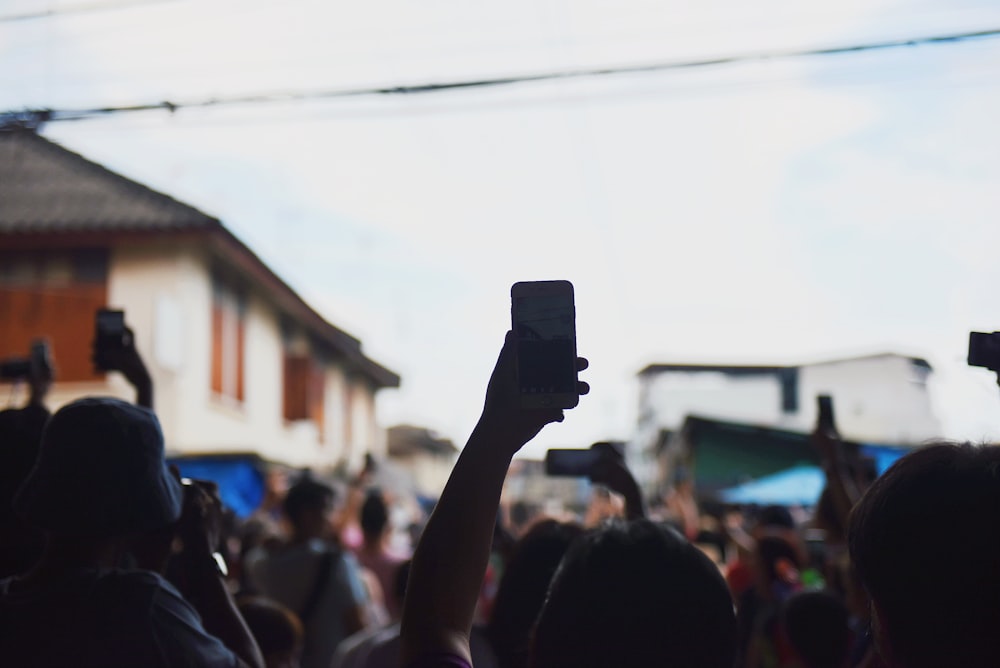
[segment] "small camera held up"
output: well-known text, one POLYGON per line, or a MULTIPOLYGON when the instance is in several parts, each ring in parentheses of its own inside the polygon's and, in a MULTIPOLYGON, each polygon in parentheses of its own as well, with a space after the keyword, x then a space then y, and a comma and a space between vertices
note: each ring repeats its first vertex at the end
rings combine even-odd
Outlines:
POLYGON ((37 339, 32 342, 29 355, 25 357, 10 358, 0 361, 0 381, 14 382, 28 379, 32 377, 52 376, 52 364, 49 346, 46 339, 37 339))

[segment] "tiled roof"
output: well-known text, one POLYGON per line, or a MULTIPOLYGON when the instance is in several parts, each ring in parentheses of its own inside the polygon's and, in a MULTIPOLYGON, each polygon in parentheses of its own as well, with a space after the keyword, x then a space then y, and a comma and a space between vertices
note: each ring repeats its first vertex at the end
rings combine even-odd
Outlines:
POLYGON ((172 231, 220 225, 218 220, 192 207, 113 172, 26 129, 0 127, 0 233, 32 233, 105 230, 172 231))
POLYGON ((439 455, 451 455, 457 453, 458 449, 451 440, 443 438, 426 428, 409 425, 396 425, 387 430, 387 442, 388 453, 392 456, 407 456, 422 452, 439 455))
POLYGON ((43 239, 71 233, 98 234, 105 237, 136 233, 204 233, 210 247, 219 251, 266 291, 279 304, 281 309, 303 323, 351 367, 382 387, 399 387, 400 376, 363 355, 360 341, 328 322, 279 277, 250 249, 216 218, 114 172, 38 135, 33 129, 0 126, 0 239, 43 239))

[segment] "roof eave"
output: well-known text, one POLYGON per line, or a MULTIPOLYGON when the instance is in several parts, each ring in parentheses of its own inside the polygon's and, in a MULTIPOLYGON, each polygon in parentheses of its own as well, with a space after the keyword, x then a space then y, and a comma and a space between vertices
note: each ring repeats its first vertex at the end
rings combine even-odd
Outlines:
POLYGON ((281 310, 304 325, 307 329, 338 356, 350 370, 370 380, 376 388, 396 388, 401 384, 399 375, 365 356, 361 350, 361 341, 328 322, 275 273, 248 247, 215 218, 188 225, 180 224, 152 229, 123 226, 85 229, 69 228, 54 230, 18 230, 0 233, 0 250, 24 250, 80 247, 90 245, 116 245, 130 243, 145 243, 166 238, 177 241, 198 242, 208 241, 210 247, 225 263, 233 265, 252 281, 264 287, 281 310))

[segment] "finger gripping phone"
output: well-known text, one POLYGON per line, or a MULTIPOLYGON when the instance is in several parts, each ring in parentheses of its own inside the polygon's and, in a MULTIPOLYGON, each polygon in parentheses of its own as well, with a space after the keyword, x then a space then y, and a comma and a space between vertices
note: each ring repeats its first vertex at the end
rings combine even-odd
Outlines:
POLYGON ((573 408, 580 402, 577 386, 575 307, 573 286, 568 280, 519 282, 511 287, 512 329, 516 336, 517 384, 522 408, 573 408))

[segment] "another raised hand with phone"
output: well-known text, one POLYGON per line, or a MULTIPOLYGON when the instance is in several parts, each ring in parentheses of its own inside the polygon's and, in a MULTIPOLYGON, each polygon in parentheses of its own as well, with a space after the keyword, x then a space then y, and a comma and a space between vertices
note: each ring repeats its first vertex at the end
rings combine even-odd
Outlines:
POLYGON ((96 370, 101 372, 116 371, 121 373, 137 392, 136 404, 153 410, 153 384, 152 379, 135 345, 135 337, 132 329, 126 324, 123 311, 106 309, 102 309, 97 312, 95 319, 95 335, 92 345, 92 360, 96 370))
POLYGON ((627 466, 622 452, 610 442, 596 442, 588 449, 551 449, 547 451, 545 461, 547 475, 554 476, 587 477, 594 483, 603 485, 612 491, 624 497, 626 516, 629 520, 645 517, 645 510, 639 486, 627 466))
POLYGON ((629 521, 646 517, 643 500, 639 486, 626 464, 624 457, 610 443, 599 442, 592 445, 592 449, 597 451, 600 455, 593 465, 589 475, 592 482, 604 485, 624 498, 626 517, 629 521))
POLYGON ((835 423, 832 397, 828 395, 817 395, 818 416, 816 426, 811 436, 811 442, 819 452, 826 477, 826 487, 841 526, 846 528, 851 510, 862 494, 854 477, 835 423))

